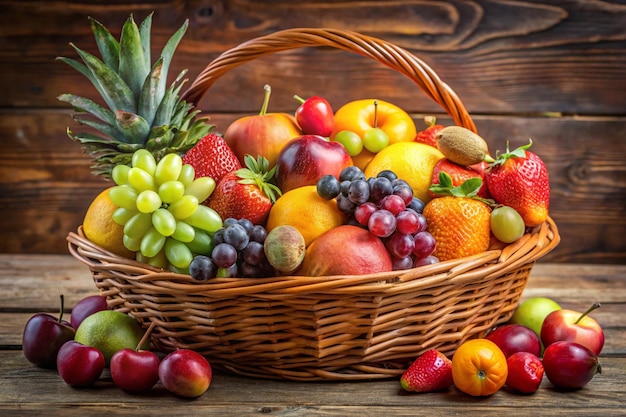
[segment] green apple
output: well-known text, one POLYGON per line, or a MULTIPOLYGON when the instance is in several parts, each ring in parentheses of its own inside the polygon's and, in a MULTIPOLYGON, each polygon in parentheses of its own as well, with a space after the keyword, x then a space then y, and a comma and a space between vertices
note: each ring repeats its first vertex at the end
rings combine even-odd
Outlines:
POLYGON ((531 329, 540 336, 542 324, 546 316, 553 311, 560 310, 561 306, 553 300, 545 297, 533 297, 525 300, 520 304, 510 320, 511 323, 523 325, 531 329))

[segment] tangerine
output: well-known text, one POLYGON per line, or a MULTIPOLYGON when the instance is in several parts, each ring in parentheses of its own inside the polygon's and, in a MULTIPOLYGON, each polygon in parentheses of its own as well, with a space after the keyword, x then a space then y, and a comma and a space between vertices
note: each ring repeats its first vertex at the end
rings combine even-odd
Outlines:
POLYGON ((414 142, 398 142, 388 146, 376 154, 367 165, 364 172, 366 177, 376 177, 378 173, 384 170, 392 170, 401 179, 405 180, 413 188, 414 196, 426 203, 431 200, 428 190, 431 184, 432 175, 435 164, 445 156, 439 150, 433 147, 422 143, 414 142))
POLYGON ((112 220, 113 213, 119 208, 110 200, 109 193, 110 188, 107 188, 94 198, 86 212, 83 222, 83 231, 87 239, 107 250, 113 253, 126 258, 135 259, 135 253, 127 249, 123 243, 123 227, 112 220))
POLYGON ((486 396, 491 395, 498 391, 505 384, 508 374, 508 369, 507 360, 504 354, 501 350, 494 342, 484 339, 474 339, 461 344, 454 354, 452 360, 452 375, 455 386, 464 393, 474 396, 486 396))
POLYGON ((337 207, 335 200, 326 200, 319 196, 316 185, 297 187, 280 196, 270 210, 266 226, 268 233, 280 225, 290 225, 299 231, 304 238, 307 247, 318 237, 327 231, 335 227, 342 225, 346 220, 345 216, 337 207))

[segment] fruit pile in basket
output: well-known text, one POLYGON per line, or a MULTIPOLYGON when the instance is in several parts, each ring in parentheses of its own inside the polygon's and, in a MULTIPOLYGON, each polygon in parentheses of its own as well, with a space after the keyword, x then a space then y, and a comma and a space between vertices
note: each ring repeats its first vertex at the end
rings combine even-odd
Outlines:
POLYGON ((511 151, 491 153, 482 137, 462 126, 438 126, 432 118, 419 132, 407 111, 381 99, 358 99, 335 109, 322 97, 294 98, 294 114, 268 112, 271 89, 266 86, 260 114, 237 119, 220 134, 181 95, 184 71, 168 86, 168 71, 174 51, 188 25, 183 25, 165 45, 159 58, 152 62, 149 45, 151 16, 138 26, 131 17, 125 22, 119 42, 98 21, 90 20, 102 59, 72 45, 82 61, 60 58, 91 80, 106 107, 87 98, 67 93, 58 98, 80 111, 73 119, 93 130, 82 133, 67 132, 94 159, 94 173, 113 180, 115 184, 96 198, 86 213, 82 229, 87 239, 115 253, 163 269, 188 274, 202 281, 214 277, 257 277, 292 274, 303 275, 353 275, 405 269, 484 252, 491 247, 516 242, 528 229, 544 223, 548 217, 549 187, 546 166, 527 145, 511 151))

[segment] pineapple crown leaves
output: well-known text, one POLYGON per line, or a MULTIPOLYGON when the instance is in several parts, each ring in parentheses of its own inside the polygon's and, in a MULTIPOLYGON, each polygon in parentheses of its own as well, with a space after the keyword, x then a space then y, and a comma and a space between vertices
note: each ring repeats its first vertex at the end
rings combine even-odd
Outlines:
POLYGON ((534 142, 529 137, 529 143, 521 146, 510 152, 509 145, 509 141, 506 142, 506 151, 501 154, 497 152, 495 160, 486 168, 490 170, 495 166, 504 164, 507 160, 514 157, 525 158, 526 156, 526 150, 530 148, 534 142))
POLYGON ((186 69, 182 71, 168 88, 167 83, 168 72, 173 55, 189 24, 188 20, 174 33, 163 48, 160 56, 151 67, 150 34, 153 14, 149 14, 138 27, 131 14, 123 26, 119 41, 97 20, 90 18, 90 23, 102 60, 70 43, 83 62, 61 56, 56 59, 69 65, 90 80, 108 108, 86 98, 71 94, 61 94, 58 99, 71 105, 79 113, 72 116, 78 123, 95 129, 101 134, 85 133, 74 134, 68 129, 68 136, 83 145, 96 163, 93 167, 99 169, 94 174, 109 176, 111 164, 130 162, 130 156, 121 155, 143 147, 154 153, 156 158, 170 152, 184 153, 213 128, 206 119, 198 117, 198 111, 193 111, 193 105, 182 100, 179 95, 185 80, 186 69))
POLYGON ((486 199, 477 195, 482 185, 482 179, 477 177, 467 179, 461 184, 454 187, 451 176, 442 170, 439 174, 439 183, 430 185, 429 190, 436 194, 443 196, 450 196, 462 198, 471 198, 482 202, 491 207, 495 206, 495 201, 490 199, 486 199))
POLYGON ((241 179, 237 182, 245 185, 255 185, 274 203, 281 194, 281 190, 271 182, 274 176, 276 170, 276 166, 269 170, 269 161, 265 158, 259 155, 256 159, 247 153, 244 157, 245 168, 241 168, 235 171, 235 174, 241 179))

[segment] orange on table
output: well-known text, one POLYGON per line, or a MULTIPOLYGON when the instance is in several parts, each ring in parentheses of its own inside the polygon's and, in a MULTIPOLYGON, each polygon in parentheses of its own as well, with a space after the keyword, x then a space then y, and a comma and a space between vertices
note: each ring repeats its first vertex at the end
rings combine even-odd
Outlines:
POLYGON ((271 209, 267 220, 266 227, 268 233, 277 226, 282 225, 289 225, 297 229, 303 236, 307 247, 318 237, 327 231, 335 227, 342 225, 346 220, 345 216, 337 207, 335 200, 326 200, 318 195, 316 185, 310 185, 296 188, 291 190, 279 197, 271 209))
POLYGON ((118 207, 113 203, 109 197, 109 187, 98 194, 94 199, 87 210, 83 222, 83 231, 87 239, 103 248, 120 256, 132 259, 135 259, 135 253, 128 250, 123 243, 123 227, 113 221, 112 216, 115 211, 118 207))
POLYGON ((432 175, 435 164, 445 156, 437 149, 428 145, 416 142, 399 142, 388 146, 376 154, 366 167, 364 171, 366 178, 374 177, 380 172, 384 170, 392 170, 401 179, 405 180, 413 188, 414 196, 426 203, 431 200, 428 190, 431 184, 432 175))
POLYGON ((454 385, 460 390, 465 393, 474 396, 486 396, 491 395, 498 391, 505 383, 507 378, 508 372, 507 360, 504 354, 496 344, 486 339, 474 339, 461 344, 453 355, 452 362, 452 372, 454 385))

